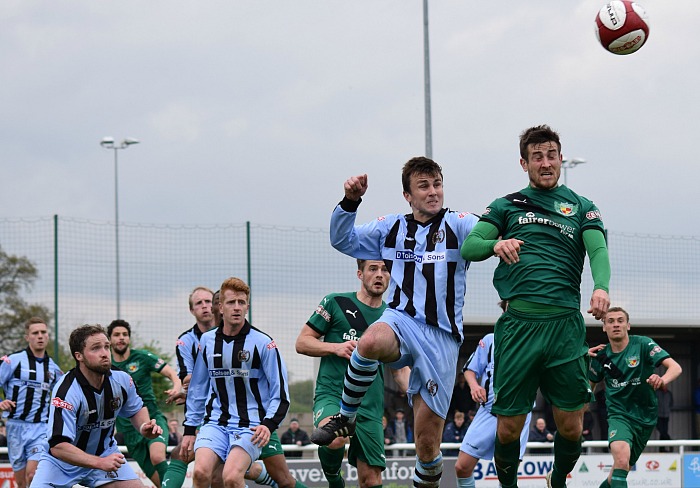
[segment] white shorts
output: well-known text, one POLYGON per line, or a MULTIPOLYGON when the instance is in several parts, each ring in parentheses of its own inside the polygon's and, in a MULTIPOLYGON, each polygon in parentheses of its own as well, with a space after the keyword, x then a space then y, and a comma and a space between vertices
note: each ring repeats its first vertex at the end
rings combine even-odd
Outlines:
MULTIPOLYGON (((494 454, 495 446, 497 423, 497 417, 485 408, 479 408, 475 417, 468 429, 460 447, 461 451, 477 459, 491 460, 494 454)), ((529 427, 532 413, 528 413, 520 438, 520 454, 519 458, 522 460, 525 452, 529 434, 529 427)))
POLYGON ((32 423, 19 420, 9 419, 6 425, 6 431, 7 435, 9 460, 14 472, 25 468, 28 461, 39 461, 44 453, 48 451, 47 428, 47 424, 43 422, 32 423))
POLYGON ((250 457, 251 463, 259 458, 262 449, 251 442, 253 433, 250 429, 226 427, 213 424, 205 424, 199 431, 194 446, 195 451, 200 448, 206 448, 210 449, 225 463, 231 450, 235 447, 239 447, 245 450, 250 457))
MULTIPOLYGON (((30 488, 69 488, 77 484, 87 487, 96 487, 116 481, 137 480, 138 476, 128 463, 123 464, 116 472, 108 472, 98 469, 83 468, 66 463, 46 452, 42 457, 30 488)), ((105 457, 118 451, 116 444, 113 449, 104 452, 100 457, 105 457)))
POLYGON ((411 371, 407 394, 410 405, 413 406, 412 398, 414 394, 419 394, 431 410, 444 419, 448 412, 454 384, 460 344, 456 341, 454 337, 441 329, 422 323, 405 313, 387 308, 377 322, 386 322, 397 335, 400 343, 400 359, 388 365, 393 368, 398 369, 410 365, 411 371))

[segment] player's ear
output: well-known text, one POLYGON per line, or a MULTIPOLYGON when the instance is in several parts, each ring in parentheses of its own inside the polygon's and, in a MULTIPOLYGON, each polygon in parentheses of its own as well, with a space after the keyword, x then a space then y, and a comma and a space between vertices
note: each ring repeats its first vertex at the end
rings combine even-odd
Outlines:
POLYGON ((521 158, 520 159, 520 164, 524 172, 527 172, 527 162, 525 159, 521 158))

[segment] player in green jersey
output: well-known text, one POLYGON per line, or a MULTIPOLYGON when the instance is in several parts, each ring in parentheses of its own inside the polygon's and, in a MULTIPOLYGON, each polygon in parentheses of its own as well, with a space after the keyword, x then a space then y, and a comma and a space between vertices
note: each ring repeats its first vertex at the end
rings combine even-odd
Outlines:
POLYGON ((504 488, 516 487, 519 458, 519 437, 527 415, 531 410, 538 388, 553 407, 557 431, 554 443, 554 468, 547 476, 547 487, 564 488, 567 475, 580 457, 583 409, 590 400, 591 393, 587 379, 588 347, 585 342, 585 325, 580 311, 582 270, 588 253, 594 284, 589 311, 597 320, 603 317, 609 306, 608 286, 610 275, 610 265, 600 212, 591 201, 558 184, 562 164, 561 145, 558 134, 546 125, 526 129, 520 136, 520 166, 529 177, 529 185, 524 189, 497 199, 490 204, 461 247, 462 258, 478 262, 494 255, 500 260, 494 274, 493 282, 502 300, 509 301, 509 308, 499 319, 495 327, 495 363, 494 382, 495 400, 492 410, 498 416, 496 445, 494 458, 500 482, 504 488))
MULTIPOLYGON (((314 399, 314 422, 317 427, 328 422, 332 416, 339 412, 345 373, 351 355, 364 331, 381 316, 386 306, 381 297, 388 287, 390 276, 386 264, 382 261, 357 259, 357 277, 362 282, 358 292, 328 294, 322 301, 302 329, 296 341, 296 351, 300 354, 321 358, 314 399)), ((359 484, 361 488, 377 487, 382 485, 381 473, 385 469, 384 440, 382 418, 384 411, 384 390, 383 371, 380 369, 358 411, 356 432, 350 443, 348 461, 358 469, 359 484)), ((318 452, 322 467, 330 488, 338 488, 346 486, 340 472, 345 450, 346 437, 338 437, 327 446, 319 446, 318 452)), ((398 384, 405 390, 407 386, 407 368, 395 374, 398 384)))
POLYGON ((639 458, 656 426, 658 411, 656 390, 665 386, 676 379, 682 372, 680 365, 650 337, 629 335, 630 326, 628 313, 620 307, 611 307, 604 318, 603 329, 608 337, 609 343, 591 348, 589 352, 594 359, 590 365, 589 376, 592 385, 604 381, 606 386, 605 395, 609 423, 608 436, 610 451, 613 457, 613 467, 607 479, 601 484, 599 488, 624 488, 628 486, 626 479, 629 471, 639 458), (662 377, 655 373, 655 368, 660 366, 667 368, 662 377))
MULTIPOLYGON (((151 372, 159 373, 171 380, 173 384, 172 389, 165 391, 168 395, 168 402, 174 401, 182 390, 181 382, 175 370, 166 364, 164 360, 145 350, 131 349, 130 340, 131 329, 129 323, 123 320, 118 319, 111 322, 107 329, 112 351, 112 365, 117 368, 128 373, 132 378, 141 397, 150 414, 150 418, 155 419, 157 424, 166 432, 168 428, 165 416, 159 411, 153 389, 151 372)), ((166 458, 167 437, 163 434, 153 439, 145 439, 133 427, 128 419, 117 418, 116 425, 118 431, 123 433, 126 445, 130 456, 135 459, 144 472, 153 482, 157 486, 161 486, 161 481, 165 476, 168 465, 166 458)))

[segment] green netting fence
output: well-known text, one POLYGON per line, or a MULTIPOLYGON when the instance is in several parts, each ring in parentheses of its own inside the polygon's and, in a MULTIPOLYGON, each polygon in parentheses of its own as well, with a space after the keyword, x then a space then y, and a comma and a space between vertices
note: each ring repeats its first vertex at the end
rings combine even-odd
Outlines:
MULTIPOLYGON (((355 261, 330 248, 327 229, 274 226, 245 222, 222 225, 165 225, 119 223, 119 308, 121 317, 132 324, 135 344, 153 341, 165 351, 173 351, 177 336, 195 322, 189 312, 187 298, 193 288, 200 285, 216 288, 229 276, 238 276, 251 284, 251 322, 274 337, 287 361, 291 382, 313 378, 313 359, 295 354, 294 343, 299 331, 325 294, 336 291, 350 291, 358 288, 355 261)), ((0 219, 0 245, 7 253, 29 257, 39 271, 39 278, 25 298, 45 305, 55 313, 59 342, 66 344, 68 335, 75 326, 85 323, 107 324, 117 316, 115 223, 82 220, 55 216, 35 219, 0 219)), ((700 290, 700 238, 617 233, 609 230, 608 239, 613 272, 611 295, 613 302, 629 309, 636 321, 656 321, 669 324, 700 324, 696 306, 700 290)), ((465 323, 487 323, 498 318, 497 297, 491 283, 495 259, 473 264, 468 272, 468 288, 464 313, 465 323)), ((592 288, 590 272, 585 269, 581 309, 585 312, 592 288)))

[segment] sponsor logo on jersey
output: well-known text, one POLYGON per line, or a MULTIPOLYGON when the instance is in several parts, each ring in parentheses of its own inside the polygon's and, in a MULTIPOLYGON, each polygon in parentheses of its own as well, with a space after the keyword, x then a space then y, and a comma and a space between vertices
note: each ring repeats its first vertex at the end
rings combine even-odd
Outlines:
POLYGON ((131 363, 127 365, 126 370, 127 368, 128 372, 132 373, 136 372, 139 368, 139 363, 137 362, 133 363, 131 363))
POLYGON ((266 347, 269 350, 274 349, 278 348, 277 347, 276 343, 273 341, 269 342, 266 347))
POLYGON ((230 368, 232 369, 224 368, 217 369, 213 369, 209 370, 209 375, 211 378, 224 377, 241 377, 246 378, 250 376, 250 371, 238 368, 230 368))
POLYGON ((315 313, 321 316, 326 322, 330 322, 331 320, 331 316, 329 312, 321 305, 319 304, 316 310, 315 309, 315 313))
POLYGON ((639 363, 639 357, 637 356, 629 356, 631 357, 627 357, 626 360, 628 367, 633 368, 635 368, 639 363))
POLYGON ((617 430, 612 430, 611 432, 610 430, 609 438, 611 438, 611 439, 617 434, 617 430))
POLYGON ((483 349, 484 348, 486 347, 485 342, 483 340, 479 340, 479 347, 483 349))
POLYGON ((154 368, 159 368, 165 364, 164 360, 159 358, 157 362, 155 363, 154 368))
POLYGON ((649 355, 652 357, 656 354, 662 351, 661 347, 657 345, 650 351, 649 355))
POLYGON ((432 240, 433 244, 435 244, 442 243, 445 239, 445 231, 442 229, 440 229, 432 235, 432 240))
POLYGON ((487 215, 491 212, 491 208, 489 207, 487 207, 482 215, 487 215))
POLYGON ((2 356, 1 360, 6 363, 9 364, 11 363, 11 359, 6 355, 2 356))
POLYGON ((34 388, 44 390, 48 390, 49 388, 49 383, 44 383, 40 381, 28 380, 21 380, 18 382, 20 386, 25 387, 34 388))
POLYGON ((446 260, 446 256, 444 252, 430 252, 423 255, 416 254, 411 250, 397 250, 395 255, 395 259, 401 261, 414 261, 419 264, 426 262, 437 262, 446 260))
POLYGON ((437 382, 431 379, 429 379, 426 383, 426 388, 429 394, 434 397, 437 393, 439 388, 437 382))
POLYGON ((382 221, 386 220, 386 217, 385 216, 381 216, 377 218, 377 221, 382 221))
POLYGON ((568 238, 573 239, 574 237, 575 230, 572 226, 560 223, 548 218, 538 217, 532 212, 528 212, 523 216, 518 217, 518 224, 522 225, 533 224, 537 224, 551 226, 559 229, 560 233, 568 238))
POLYGON ((77 426, 77 431, 90 431, 98 429, 106 429, 112 427, 115 423, 115 419, 105 419, 101 421, 83 425, 81 426, 77 426))
POLYGON ((343 333, 343 340, 346 341, 356 341, 358 340, 357 336, 357 332, 355 329, 351 329, 347 332, 343 333))
POLYGON ((457 217, 460 219, 462 219, 469 215, 470 214, 466 212, 462 212, 457 215, 457 217))
POLYGON ((51 405, 57 408, 60 408, 72 411, 74 410, 74 406, 68 402, 63 400, 58 397, 54 397, 51 402, 51 405))
POLYGON ((568 217, 573 216, 578 212, 578 205, 573 203, 565 202, 555 202, 555 210, 559 213, 563 215, 568 217))
POLYGON ((596 211, 590 211, 586 213, 586 219, 590 220, 601 219, 601 214, 599 210, 594 210, 596 211))
POLYGON ((177 340, 176 343, 176 347, 184 347, 185 345, 184 341, 180 340, 177 340))
POLYGON ((238 360, 241 362, 245 362, 249 361, 250 357, 250 351, 244 350, 242 350, 238 352, 238 360))

